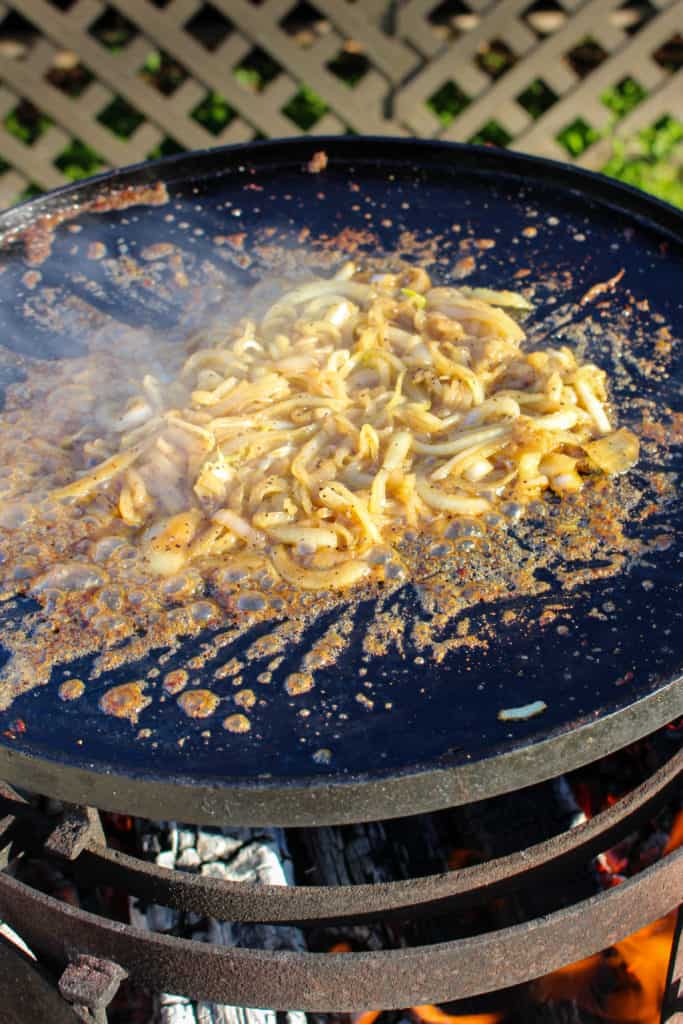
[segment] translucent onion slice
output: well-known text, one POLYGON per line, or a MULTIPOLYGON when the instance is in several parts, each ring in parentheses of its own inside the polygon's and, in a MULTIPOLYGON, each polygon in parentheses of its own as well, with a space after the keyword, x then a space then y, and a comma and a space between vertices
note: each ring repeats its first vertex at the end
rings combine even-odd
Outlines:
POLYGON ((626 428, 622 428, 598 440, 583 445, 584 449, 593 463, 606 473, 612 475, 622 474, 630 469, 638 461, 640 444, 636 435, 626 428))
POLYGON ((288 555, 284 547, 279 546, 274 551, 272 555, 273 566, 280 576, 288 582, 304 590, 311 590, 344 589, 357 583, 369 574, 372 568, 365 562, 354 558, 328 569, 308 569, 300 565, 288 555))

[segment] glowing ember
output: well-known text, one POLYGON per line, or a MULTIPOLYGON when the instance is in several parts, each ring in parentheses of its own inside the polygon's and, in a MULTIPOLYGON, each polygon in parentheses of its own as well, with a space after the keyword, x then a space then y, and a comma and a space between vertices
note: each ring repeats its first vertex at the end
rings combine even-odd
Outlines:
MULTIPOLYGON (((643 928, 607 950, 556 971, 535 983, 533 992, 541 1002, 569 1000, 595 1016, 621 1024, 659 1024, 676 922, 676 911, 643 928)), ((661 855, 666 856, 683 845, 683 809, 677 814, 668 840, 661 855)), ((598 860, 598 866, 604 873, 625 867, 628 860, 616 858, 612 850, 598 860)), ((624 880, 622 875, 614 874, 607 884, 612 885, 624 880)))
POLYGON ((426 1024, 496 1024, 503 1020, 503 1014, 498 1012, 477 1014, 453 1015, 447 1013, 436 1006, 427 1004, 411 1008, 411 1013, 426 1024))
POLYGON ((677 915, 673 912, 630 936, 607 950, 561 969, 535 983, 535 994, 540 1001, 563 1000, 573 1001, 589 1013, 606 1020, 623 1024, 659 1024, 667 971, 677 915))
POLYGON ((353 1024, 373 1024, 380 1015, 381 1011, 368 1011, 358 1015, 353 1018, 353 1024))
POLYGON ((455 848, 449 853, 448 860, 448 866, 449 870, 456 870, 461 869, 469 865, 480 862, 482 858, 482 854, 477 851, 471 850, 464 848, 455 848))
POLYGON ((663 851, 664 856, 668 855, 683 845, 683 810, 681 810, 676 817, 668 840, 663 851))

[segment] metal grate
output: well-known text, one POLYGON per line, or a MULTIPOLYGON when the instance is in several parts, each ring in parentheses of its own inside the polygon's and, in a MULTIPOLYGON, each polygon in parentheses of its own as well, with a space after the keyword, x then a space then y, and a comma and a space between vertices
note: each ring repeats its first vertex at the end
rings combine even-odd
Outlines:
POLYGON ((117 0, 109 5, 98 0, 18 0, 0 7, 0 203, 12 202, 27 189, 48 190, 77 175, 173 152, 265 137, 349 132, 419 136, 501 144, 599 169, 611 153, 610 131, 629 134, 679 111, 683 85, 683 1, 563 0, 559 2, 391 0, 260 0, 117 0), (623 98, 617 113, 605 94, 623 98))

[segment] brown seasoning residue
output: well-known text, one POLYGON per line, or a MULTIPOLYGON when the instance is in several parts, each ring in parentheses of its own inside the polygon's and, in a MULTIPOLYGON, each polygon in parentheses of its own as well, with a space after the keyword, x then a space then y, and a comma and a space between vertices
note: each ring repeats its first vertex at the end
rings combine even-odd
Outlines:
POLYGON ((327 153, 323 150, 315 152, 307 164, 307 171, 312 174, 317 174, 325 170, 328 165, 328 158, 327 153))
POLYGON ((100 707, 105 713, 115 717, 128 719, 132 724, 136 724, 140 713, 152 703, 152 697, 146 696, 143 692, 147 685, 145 681, 136 681, 119 685, 105 692, 100 699, 100 707))
POLYGON ((87 213, 101 213, 125 209, 137 205, 162 205, 169 201, 169 195, 165 184, 160 181, 152 185, 132 186, 104 193, 87 202, 43 216, 15 236, 21 238, 24 242, 26 262, 32 266, 39 266, 50 255, 55 232, 59 225, 87 213))
POLYGON ((82 680, 74 678, 64 681, 60 686, 58 692, 62 701, 73 701, 79 699, 85 691, 85 685, 82 680))
POLYGON ((249 732, 251 728, 251 724, 248 718, 245 715, 237 713, 226 717, 223 722, 223 727, 228 731, 237 734, 245 733, 249 732))
POLYGON ((187 684, 189 679, 189 675, 187 671, 183 669, 177 669, 167 673, 164 677, 162 685, 164 690, 171 695, 175 695, 184 689, 187 684))
POLYGON ((205 718, 214 713, 218 706, 220 701, 218 696, 211 691, 204 689, 198 689, 184 692, 177 699, 178 704, 188 717, 195 718, 205 718))
MULTIPOLYGON (((431 532, 396 545, 420 604, 415 612, 402 611, 394 598, 405 582, 387 579, 379 589, 370 584, 346 595, 298 593, 281 581, 259 591, 259 567, 233 583, 213 565, 186 576, 173 593, 164 594, 135 557, 136 533, 121 527, 110 549, 111 511, 103 495, 74 516, 72 507, 46 507, 49 525, 37 542, 34 521, 42 506, 25 501, 35 482, 48 478, 56 486, 73 479, 73 455, 59 440, 77 436, 82 423, 93 422, 88 393, 104 367, 104 382, 141 376, 134 353, 144 353, 144 336, 125 327, 115 343, 94 341, 91 356, 50 363, 50 373, 31 369, 28 381, 8 390, 8 403, 1 416, 6 452, 12 451, 11 477, 2 494, 0 536, 6 560, 2 567, 2 588, 6 598, 30 593, 41 609, 6 639, 11 655, 0 680, 0 708, 7 708, 16 696, 54 679, 53 671, 86 654, 95 656, 90 680, 153 654, 158 665, 190 664, 182 651, 192 645, 192 671, 211 679, 228 679, 235 685, 276 682, 278 689, 261 691, 269 700, 308 693, 315 687, 315 672, 337 665, 341 671, 361 602, 371 609, 359 642, 366 664, 355 670, 372 678, 372 661, 414 643, 426 686, 431 666, 455 651, 476 659, 494 638, 480 609, 544 595, 551 589, 539 569, 554 576, 556 588, 570 594, 577 586, 626 571, 644 552, 643 542, 629 532, 629 525, 655 515, 676 496, 676 478, 670 473, 648 474, 648 504, 631 479, 588 480, 580 499, 545 503, 545 523, 494 522, 473 533, 469 522, 436 517, 431 532), (334 622, 312 644, 304 639, 314 624, 334 611, 334 622), (265 623, 267 631, 236 656, 231 648, 265 623), (298 669, 282 680, 283 653, 296 652, 298 669), (263 598, 259 612, 240 606, 247 594, 263 598), (72 574, 55 587, 50 574, 57 566, 72 574), (434 542, 443 545, 443 553, 434 557, 434 542)), ((250 242, 249 249, 271 272, 339 261, 339 255, 376 242, 371 233, 346 229, 324 243, 314 239, 301 255, 250 242)), ((651 402, 642 404, 642 435, 652 465, 664 463, 669 446, 683 435, 683 415, 667 413, 651 402)), ((176 703, 190 718, 211 715, 220 699, 208 689, 182 692, 190 679, 187 669, 175 669, 165 674, 158 692, 180 697, 176 703)), ((151 701, 143 680, 112 687, 99 700, 103 712, 134 722, 151 701)), ((85 208, 48 223, 39 222, 33 235, 24 235, 28 261, 43 262, 57 225, 85 208)), ((600 325, 597 337, 612 347, 615 364, 629 351, 630 332, 616 316, 611 335, 600 325)), ((643 377, 665 372, 673 341, 664 332, 654 358, 632 364, 643 377)), ((425 242, 406 232, 401 243, 424 262, 444 257, 437 239, 425 242)), ((225 717, 223 728, 238 735, 253 728, 245 713, 225 717)), ((259 703, 252 689, 242 688, 230 696, 245 711, 259 703)), ((58 688, 61 700, 77 699, 83 682, 69 679, 58 688)), ((246 234, 218 236, 225 252, 242 250, 246 234)), ((560 603, 547 605, 540 622, 547 629, 564 608, 560 603)), ((576 349, 590 341, 587 329, 560 339, 576 349)), ((618 278, 587 291, 583 302, 610 292, 618 278)), ((157 269, 130 263, 127 271, 134 280, 157 269)), ((523 613, 502 613, 503 627, 519 627, 523 613)), ((375 706, 371 695, 348 693, 369 711, 375 706)), ((660 532, 649 548, 663 551, 669 534, 660 532)), ((201 293, 192 288, 192 302, 201 309, 201 293)), ((474 257, 466 255, 457 263, 468 269, 474 257)), ((465 253, 476 245, 468 238, 461 248, 465 253)), ((98 461, 96 440, 92 441, 92 462, 98 461)), ((174 702, 167 702, 163 714, 175 712, 174 702)))
POLYGON ((291 696, 298 696, 308 692, 314 687, 314 680, 312 675, 307 672, 296 672, 290 674, 285 681, 285 690, 291 696))

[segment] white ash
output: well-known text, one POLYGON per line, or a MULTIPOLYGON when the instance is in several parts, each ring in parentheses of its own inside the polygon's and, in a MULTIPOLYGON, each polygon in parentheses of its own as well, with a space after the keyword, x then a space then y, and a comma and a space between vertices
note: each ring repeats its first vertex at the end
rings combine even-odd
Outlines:
MULTIPOLYGON (((238 828, 206 829, 169 822, 158 823, 138 821, 139 843, 145 855, 159 866, 239 882, 276 885, 293 884, 293 869, 283 830, 274 828, 258 829, 238 828)), ((223 922, 197 914, 145 903, 134 897, 130 897, 130 917, 132 926, 225 946, 281 950, 304 951, 306 946, 302 932, 296 928, 283 925, 246 924, 223 922)), ((251 1009, 205 1002, 195 1002, 183 996, 165 993, 156 997, 155 1024, 276 1024, 276 1012, 264 1009, 251 1009)), ((294 1011, 286 1014, 287 1024, 306 1024, 306 1014, 294 1011)))

